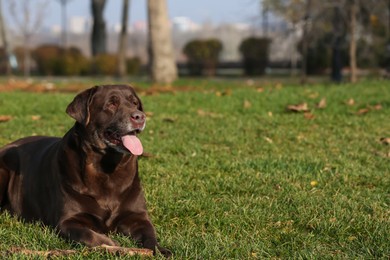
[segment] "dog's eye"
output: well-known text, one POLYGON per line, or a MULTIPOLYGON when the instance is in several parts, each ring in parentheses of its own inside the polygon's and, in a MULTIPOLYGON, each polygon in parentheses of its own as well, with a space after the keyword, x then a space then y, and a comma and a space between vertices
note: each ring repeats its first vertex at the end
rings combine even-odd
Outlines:
POLYGON ((113 111, 117 109, 119 105, 120 102, 118 97, 116 96, 112 96, 108 101, 105 106, 106 109, 113 110, 113 111))

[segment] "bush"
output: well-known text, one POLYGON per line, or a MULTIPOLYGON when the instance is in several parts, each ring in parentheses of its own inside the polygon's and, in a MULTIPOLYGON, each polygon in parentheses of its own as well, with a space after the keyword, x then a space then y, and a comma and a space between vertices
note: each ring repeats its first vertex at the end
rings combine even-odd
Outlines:
POLYGON ((239 50, 242 56, 242 58, 244 69, 246 75, 263 75, 268 64, 269 56, 269 49, 271 40, 267 38, 263 38, 249 37, 251 38, 244 39, 239 46, 239 50))
POLYGON ((88 66, 89 66, 87 58, 84 57, 79 49, 72 47, 66 50, 58 46, 54 45, 42 45, 35 49, 33 53, 33 57, 36 62, 38 71, 40 74, 47 75, 62 75, 66 76, 77 75, 85 74, 88 70, 88 66))
POLYGON ((53 45, 42 45, 38 47, 32 52, 32 57, 35 61, 37 66, 38 73, 44 75, 54 75, 55 69, 56 60, 59 56, 61 54, 62 50, 59 46, 53 45))
POLYGON ((204 75, 211 76, 215 75, 220 53, 222 52, 223 46, 221 42, 217 39, 210 39, 206 40, 193 40, 187 43, 183 48, 183 52, 186 56, 188 60, 187 64, 189 71, 191 75, 204 75))
POLYGON ((100 54, 93 58, 92 61, 91 72, 94 73, 92 74, 113 76, 117 74, 117 68, 118 60, 116 55, 108 54, 100 54))
POLYGON ((141 62, 140 58, 136 57, 133 57, 126 60, 127 69, 127 73, 130 75, 136 75, 140 73, 141 66, 141 62))

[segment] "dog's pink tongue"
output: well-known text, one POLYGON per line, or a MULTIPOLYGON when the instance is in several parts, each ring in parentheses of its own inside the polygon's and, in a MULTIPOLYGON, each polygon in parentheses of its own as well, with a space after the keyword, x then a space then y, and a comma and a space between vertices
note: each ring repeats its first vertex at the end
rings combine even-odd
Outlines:
POLYGON ((132 154, 137 155, 141 155, 143 152, 143 147, 141 141, 134 135, 127 135, 122 137, 122 142, 123 144, 132 154))

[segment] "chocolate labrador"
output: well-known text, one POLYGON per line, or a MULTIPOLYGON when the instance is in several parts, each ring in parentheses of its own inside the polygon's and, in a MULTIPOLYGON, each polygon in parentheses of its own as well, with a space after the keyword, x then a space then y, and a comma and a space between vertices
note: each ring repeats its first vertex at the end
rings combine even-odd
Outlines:
POLYGON ((6 210, 29 221, 40 221, 57 229, 65 237, 91 247, 103 245, 116 246, 116 242, 105 235, 110 232, 116 232, 130 236, 146 248, 159 251, 166 256, 171 256, 170 251, 158 245, 154 229, 147 212, 146 205, 138 173, 137 157, 143 153, 142 144, 136 135, 145 128, 145 116, 141 102, 132 87, 124 85, 107 85, 90 88, 77 95, 67 108, 66 113, 76 120, 75 124, 62 138, 39 136, 22 138, 0 149, 0 205, 2 210, 6 210))

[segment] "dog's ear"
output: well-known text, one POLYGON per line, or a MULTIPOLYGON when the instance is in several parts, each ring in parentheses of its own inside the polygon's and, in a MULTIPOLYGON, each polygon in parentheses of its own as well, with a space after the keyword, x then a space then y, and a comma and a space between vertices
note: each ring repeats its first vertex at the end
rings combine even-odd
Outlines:
POLYGON ((74 99, 68 106, 66 110, 66 113, 76 120, 79 123, 85 126, 89 124, 90 118, 89 107, 91 103, 92 99, 98 88, 98 86, 94 87, 86 90, 78 94, 74 99))

